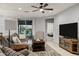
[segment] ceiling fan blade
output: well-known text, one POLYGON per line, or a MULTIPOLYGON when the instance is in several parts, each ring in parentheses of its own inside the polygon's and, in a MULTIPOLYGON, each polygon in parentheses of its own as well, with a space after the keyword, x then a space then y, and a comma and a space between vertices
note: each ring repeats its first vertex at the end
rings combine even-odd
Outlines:
POLYGON ((31 12, 35 12, 39 10, 34 10, 31 12))
POLYGON ((45 2, 44 7, 47 7, 49 5, 46 3, 45 2))
POLYGON ((23 11, 26 12, 30 12, 28 11, 23 11))
POLYGON ((31 7, 36 8, 37 8, 39 7, 33 6, 31 7))
POLYGON ((51 8, 46 8, 43 10, 54 10, 51 8))

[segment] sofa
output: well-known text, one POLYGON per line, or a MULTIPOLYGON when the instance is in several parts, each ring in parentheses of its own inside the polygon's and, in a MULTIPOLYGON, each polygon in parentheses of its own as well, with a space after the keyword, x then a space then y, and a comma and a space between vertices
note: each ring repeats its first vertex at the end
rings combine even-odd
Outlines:
MULTIPOLYGON (((7 46, 10 46, 8 45, 9 43, 9 39, 8 41, 7 36, 2 42, 2 44, 0 44, 0 56, 38 56, 36 54, 31 51, 30 51, 26 49, 21 50, 17 52, 18 51, 15 51, 7 46)), ((17 43, 14 39, 13 41, 12 38, 14 36, 16 36, 16 34, 15 34, 11 35, 11 40, 10 41, 11 45, 18 44, 27 44, 27 41, 24 41, 24 43, 22 42, 20 42, 20 39, 17 43)), ((15 39, 15 37, 13 38, 15 39)), ((21 37, 21 39, 22 39, 22 38, 21 37)), ((0 43, 1 43, 1 42, 0 41, 0 43)))
POLYGON ((22 50, 17 52, 12 49, 8 47, 5 47, 0 45, 0 56, 38 56, 36 54, 31 51, 30 51, 26 49, 22 50))

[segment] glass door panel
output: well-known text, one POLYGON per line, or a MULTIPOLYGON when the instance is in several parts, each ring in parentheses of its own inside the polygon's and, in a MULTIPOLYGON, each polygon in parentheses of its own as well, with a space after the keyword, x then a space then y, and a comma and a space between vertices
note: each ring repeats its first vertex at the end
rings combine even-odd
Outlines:
POLYGON ((27 37, 28 36, 32 36, 32 25, 26 25, 25 32, 27 37))
POLYGON ((24 34, 25 36, 26 32, 25 34, 26 26, 27 25, 19 25, 19 32, 20 34, 24 34))
POLYGON ((19 29, 19 34, 22 34, 26 36, 32 36, 32 21, 26 20, 20 20, 22 21, 18 21, 19 29), (22 22, 22 23, 21 24, 21 22, 22 22))

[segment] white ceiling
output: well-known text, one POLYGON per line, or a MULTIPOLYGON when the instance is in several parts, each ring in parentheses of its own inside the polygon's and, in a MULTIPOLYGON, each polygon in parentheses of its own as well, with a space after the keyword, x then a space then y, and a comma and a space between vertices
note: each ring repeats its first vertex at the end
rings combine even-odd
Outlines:
POLYGON ((46 8, 53 8, 54 9, 53 12, 49 13, 51 12, 47 11, 44 13, 39 12, 41 11, 33 12, 23 12, 26 11, 31 11, 36 9, 30 6, 39 6, 39 3, 0 3, 0 18, 2 16, 12 18, 17 18, 30 17, 40 17, 47 16, 54 15, 60 12, 61 12, 66 9, 76 4, 74 3, 49 3, 48 7, 46 8), (22 8, 22 10, 18 10, 18 8, 22 8))

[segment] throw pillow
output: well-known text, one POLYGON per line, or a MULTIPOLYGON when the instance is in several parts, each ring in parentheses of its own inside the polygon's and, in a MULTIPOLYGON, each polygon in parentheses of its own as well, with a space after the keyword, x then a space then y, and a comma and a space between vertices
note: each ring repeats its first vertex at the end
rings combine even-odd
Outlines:
POLYGON ((13 37, 12 39, 15 44, 21 44, 21 41, 17 38, 19 37, 13 37))
POLYGON ((22 39, 26 39, 26 36, 22 34, 19 34, 19 38, 22 39))

